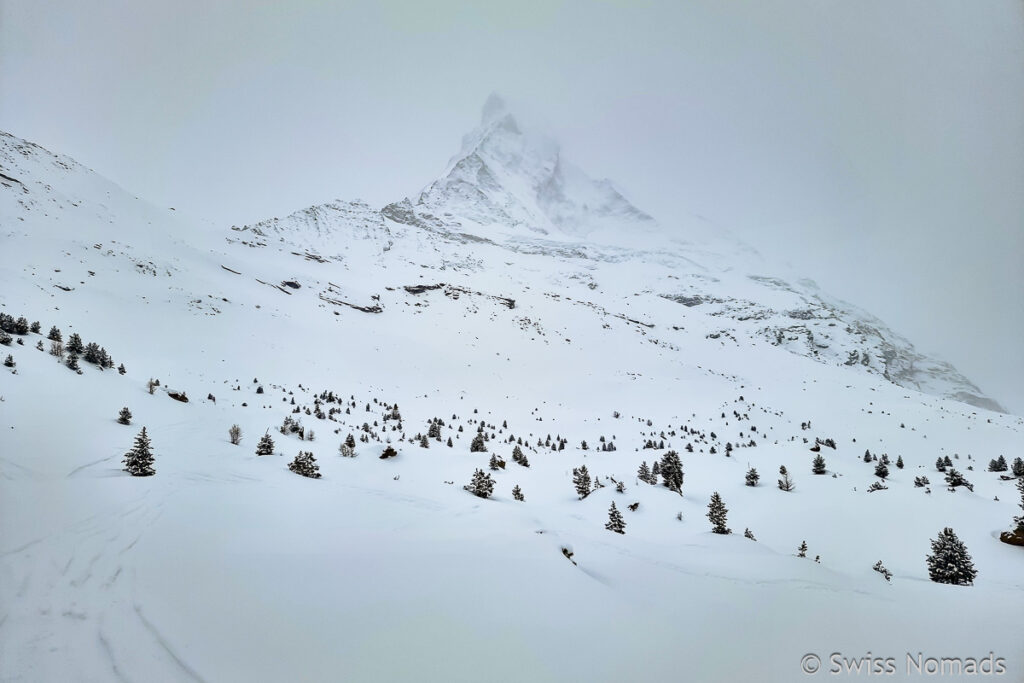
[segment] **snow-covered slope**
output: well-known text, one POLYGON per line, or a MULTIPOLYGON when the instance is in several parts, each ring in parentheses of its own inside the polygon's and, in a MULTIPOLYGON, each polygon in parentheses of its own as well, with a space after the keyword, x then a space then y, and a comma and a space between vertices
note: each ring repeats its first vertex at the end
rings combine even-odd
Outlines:
MULTIPOLYGON (((922 357, 878 321, 792 278, 782 278, 730 239, 685 240, 589 181, 566 180, 560 198, 523 183, 543 154, 529 142, 502 157, 500 142, 473 139, 424 199, 383 209, 338 201, 251 226, 213 230, 137 199, 74 162, 6 135, 0 143, 0 312, 40 321, 42 334, 13 335, 14 369, 0 368, 0 680, 797 680, 806 653, 855 657, 894 657, 905 674, 907 652, 932 657, 1004 657, 1011 678, 1024 675, 1018 623, 1024 600, 1021 550, 996 540, 1015 514, 1014 484, 984 470, 990 458, 1020 455, 1022 419, 964 404, 986 398, 952 369, 922 357), (931 584, 924 563, 930 542, 945 525, 955 527, 980 572, 971 588, 931 584), (57 362, 44 335, 52 325, 104 345, 125 374, 84 363, 80 376, 57 362), (680 452, 685 473, 682 495, 637 480, 641 460, 651 465, 670 449, 680 452), (156 476, 128 478, 119 462, 142 425, 154 439, 156 476), (493 453, 502 456, 492 499, 476 498, 462 488, 493 453), (474 196, 472 175, 448 182, 460 160, 475 154, 499 182, 474 196), (734 535, 714 536, 704 515, 715 490, 724 497, 734 535), (947 454, 975 487, 948 492, 933 463, 947 454), (286 468, 300 450, 315 453, 323 479, 303 479, 286 468), (573 489, 572 470, 584 464, 605 486, 580 500, 573 489), (888 489, 869 493, 877 462, 863 462, 864 450, 891 458, 888 489), (826 440, 827 475, 811 475, 814 440, 826 440), (624 537, 603 528, 613 500, 626 518, 624 537), (787 493, 774 486, 780 464, 789 467, 797 488, 787 493), (266 432, 276 440, 273 456, 255 456, 256 440, 266 432), (304 439, 277 431, 286 416, 302 421, 304 439), (510 439, 521 442, 530 467, 512 462, 510 439), (341 458, 338 445, 351 432, 357 458, 341 458), (880 559, 895 574, 891 585, 870 567, 880 559), (469 451, 476 433, 486 434, 487 454, 469 451), (603 239, 626 226, 643 240, 603 239), (759 469, 761 486, 744 486, 748 466, 759 469), (132 426, 114 421, 122 405, 133 412, 132 426), (232 423, 242 429, 241 445, 227 441, 232 423), (187 393, 187 404, 170 399, 167 388, 187 393), (438 438, 420 439, 439 417, 438 438), (389 443, 398 456, 378 458, 389 443), (802 540, 809 558, 794 557, 802 540)), ((507 113, 492 101, 483 128, 506 126, 507 113)), ((571 178, 561 159, 546 178, 571 178)))

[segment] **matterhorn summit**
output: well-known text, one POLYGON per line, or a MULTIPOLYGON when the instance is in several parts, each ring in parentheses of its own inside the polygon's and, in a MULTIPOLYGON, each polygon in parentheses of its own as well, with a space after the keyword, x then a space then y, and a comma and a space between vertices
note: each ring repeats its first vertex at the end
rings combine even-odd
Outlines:
POLYGON ((607 179, 595 180, 565 158, 556 142, 524 125, 499 95, 492 94, 484 104, 479 126, 463 138, 461 150, 450 161, 442 176, 424 189, 416 200, 407 200, 386 208, 386 213, 399 222, 431 224, 437 223, 490 238, 509 238, 538 237, 557 242, 576 242, 581 240, 614 246, 636 246, 666 239, 666 233, 650 215, 635 206, 607 179))

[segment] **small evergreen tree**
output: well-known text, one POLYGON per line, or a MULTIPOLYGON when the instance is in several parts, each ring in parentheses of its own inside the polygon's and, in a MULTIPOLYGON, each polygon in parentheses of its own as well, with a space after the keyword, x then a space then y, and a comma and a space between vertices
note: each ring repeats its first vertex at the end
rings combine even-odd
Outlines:
POLYGON ((619 493, 623 493, 627 490, 626 489, 624 481, 619 480, 621 481, 616 481, 616 491, 619 493))
POLYGON ((884 481, 889 475, 889 470, 884 460, 878 462, 875 468, 875 475, 884 481))
POLYGON ((664 486, 677 493, 682 497, 682 489, 684 478, 684 474, 682 464, 677 453, 673 450, 669 450, 662 456, 660 464, 660 471, 664 486))
POLYGON ((914 480, 914 486, 920 488, 929 485, 930 483, 929 479, 925 476, 917 476, 914 480))
POLYGON ((822 475, 826 474, 826 464, 823 457, 820 453, 815 456, 812 465, 812 473, 816 475, 822 475))
POLYGON ((237 424, 233 424, 229 429, 229 440, 231 444, 236 445, 240 444, 242 436, 242 430, 237 424))
POLYGON ((99 364, 101 359, 100 348, 95 342, 89 342, 85 347, 83 354, 83 360, 93 364, 99 364))
POLYGON ((128 407, 124 407, 120 410, 117 422, 123 425, 129 425, 132 418, 132 415, 128 407))
POLYGON ((1011 472, 1014 477, 1024 477, 1024 460, 1020 457, 1016 457, 1013 462, 1011 472))
POLYGON ((381 455, 379 459, 387 459, 392 458, 397 456, 397 452, 391 445, 387 445, 381 455))
POLYGON ((756 539, 753 534, 749 528, 745 528, 744 535, 745 538, 752 540, 756 542, 756 539))
POLYGON ((650 483, 651 475, 650 469, 645 461, 643 461, 638 470, 637 478, 641 481, 646 483, 650 483))
POLYGON ((731 530, 727 526, 727 509, 718 492, 713 492, 709 503, 707 516, 712 524, 712 532, 716 534, 730 534, 731 530))
POLYGON ((755 468, 751 467, 747 472, 745 476, 745 485, 751 487, 757 487, 759 480, 759 474, 755 468))
POLYGON ((801 558, 806 558, 806 555, 808 548, 806 541, 802 541, 801 545, 798 548, 798 552, 797 556, 801 558))
POLYGON ((62 340, 62 335, 60 330, 56 326, 52 326, 47 336, 48 339, 52 341, 61 342, 62 340))
POLYGON ((930 578, 933 582, 947 584, 966 586, 972 585, 977 573, 966 547, 951 528, 946 527, 939 534, 937 538, 931 541, 932 553, 926 559, 930 578))
POLYGON ((67 359, 65 363, 66 367, 74 371, 80 371, 80 366, 78 362, 78 355, 72 351, 67 357, 67 359))
POLYGON ((123 460, 124 470, 133 476, 151 476, 156 473, 153 467, 154 459, 151 446, 151 442, 144 426, 136 437, 133 448, 126 453, 123 460))
POLYGON ((126 372, 125 366, 122 362, 118 367, 118 371, 120 375, 124 375, 126 372))
POLYGON ((16 368, 16 363, 12 355, 8 354, 5 358, 3 363, 5 367, 12 368, 16 368))
POLYGON ((492 454, 489 460, 489 469, 496 472, 499 468, 499 461, 496 454, 492 454))
POLYGON ((471 442, 470 452, 487 452, 487 449, 483 434, 482 432, 478 432, 471 442))
POLYGON ((902 456, 898 456, 896 463, 896 467, 899 469, 903 469, 904 467, 904 462, 902 458, 902 456))
POLYGON ((256 452, 256 456, 272 455, 274 450, 275 445, 273 440, 267 431, 260 439, 257 445, 256 452))
POLYGON ((513 498, 517 501, 524 501, 524 496, 519 486, 515 485, 512 491, 513 498))
POLYGON ((882 574, 887 582, 891 582, 892 574, 883 564, 880 559, 873 567, 874 570, 882 574))
POLYGON ((936 460, 936 470, 940 472, 946 472, 946 466, 941 456, 936 460))
POLYGON ((0 345, 10 345, 12 341, 12 337, 4 330, 0 330, 0 345))
POLYGON ((464 486, 464 490, 466 490, 478 497, 485 498, 489 498, 493 492, 494 482, 489 474, 480 469, 476 469, 469 485, 464 486))
POLYGON ((792 491, 794 487, 794 483, 789 476, 786 467, 784 466, 780 466, 779 473, 782 478, 777 480, 778 488, 784 491, 792 491))
POLYGON ((582 500, 591 493, 591 482, 589 472, 584 464, 583 466, 573 469, 573 482, 577 493, 582 500))
POLYGON ((81 338, 77 333, 72 333, 66 346, 66 350, 75 354, 82 354, 85 348, 81 338))
POLYGON ((306 452, 300 451, 294 460, 288 466, 289 470, 295 473, 308 478, 321 478, 318 465, 312 452, 306 452))
POLYGON ((1000 455, 998 458, 990 461, 988 468, 989 472, 1004 472, 1008 470, 1008 464, 1004 456, 1000 455))
POLYGON ((41 333, 41 326, 39 321, 35 321, 31 323, 30 330, 32 333, 39 334, 41 333))
POLYGON ((624 534, 626 524, 620 512, 616 507, 613 501, 609 509, 609 521, 606 523, 605 528, 616 533, 624 534))
POLYGON ((947 473, 945 479, 948 486, 951 490, 956 488, 962 486, 973 492, 973 485, 963 477, 963 475, 956 469, 951 467, 947 473))

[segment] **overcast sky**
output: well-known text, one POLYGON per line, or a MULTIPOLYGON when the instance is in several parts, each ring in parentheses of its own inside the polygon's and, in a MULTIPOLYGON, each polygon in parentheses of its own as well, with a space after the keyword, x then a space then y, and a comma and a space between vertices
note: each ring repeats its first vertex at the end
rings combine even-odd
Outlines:
POLYGON ((725 226, 769 256, 787 259, 828 291, 871 310, 925 351, 947 358, 997 400, 1024 414, 1024 4, 1019 0, 592 1, 518 0, 514 2, 344 2, 96 1, 0 0, 0 128, 71 156, 146 199, 227 225, 251 222, 336 198, 362 198, 377 206, 417 192, 441 172, 492 90, 529 110, 590 175, 613 178, 635 203, 668 224, 680 213, 699 214, 725 226))

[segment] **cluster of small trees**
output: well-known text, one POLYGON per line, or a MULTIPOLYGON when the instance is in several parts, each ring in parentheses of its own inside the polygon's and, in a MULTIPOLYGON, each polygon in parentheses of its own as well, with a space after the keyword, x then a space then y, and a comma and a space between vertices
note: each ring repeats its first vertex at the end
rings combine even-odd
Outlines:
POLYGON ((1012 477, 1024 477, 1024 459, 1019 457, 1015 458, 1012 465, 1012 469, 1008 464, 1006 459, 1002 454, 998 458, 991 460, 988 466, 988 471, 993 472, 1004 472, 1011 470, 1012 477))
POLYGON ((524 467, 528 467, 530 466, 528 458, 524 454, 520 446, 518 444, 514 446, 512 454, 512 461, 524 467))
POLYGON ((470 448, 470 452, 487 452, 486 440, 486 434, 482 431, 478 431, 471 443, 470 448))
POLYGON ((5 313, 0 313, 0 332, 10 335, 26 336, 30 332, 39 333, 40 329, 40 322, 29 323, 27 319, 23 316, 17 318, 5 313))
MULTIPOLYGON (((65 365, 76 372, 80 370, 79 359, 92 364, 102 370, 115 367, 112 358, 103 347, 94 342, 84 343, 78 333, 72 333, 69 337, 67 343, 63 345, 61 331, 54 326, 50 330, 48 337, 51 341, 50 353, 59 359, 64 361, 65 365)), ((120 374, 125 374, 123 363, 118 369, 120 374)))

